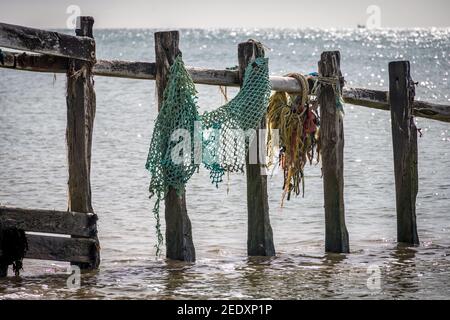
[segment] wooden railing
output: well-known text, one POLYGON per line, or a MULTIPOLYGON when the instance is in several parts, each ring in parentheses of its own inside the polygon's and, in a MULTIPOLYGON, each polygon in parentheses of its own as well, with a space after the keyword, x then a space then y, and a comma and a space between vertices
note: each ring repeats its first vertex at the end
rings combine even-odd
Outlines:
MULTIPOLYGON (((3 63, 0 63, 0 67, 12 69, 38 72, 55 73, 66 73, 68 69, 68 63, 69 59, 48 55, 21 53, 15 53, 3 50, 3 63)), ((98 76, 124 78, 131 79, 152 80, 156 80, 156 63, 148 62, 139 62, 115 60, 97 60, 92 69, 92 74, 98 76)), ((376 109, 388 111, 390 110, 387 91, 359 88, 343 87, 343 97, 346 103, 376 109)), ((238 70, 215 69, 209 69, 193 67, 187 67, 188 70, 195 84, 214 85, 236 87, 240 87, 239 76, 238 70)), ((439 104, 423 101, 414 101, 413 106, 413 115, 417 117, 421 117, 446 122, 450 122, 450 105, 439 104)), ((298 81, 291 77, 279 76, 270 76, 272 90, 289 92, 293 93, 300 92, 298 81)))
MULTIPOLYGON (((95 42, 92 36, 92 27, 94 22, 92 17, 79 17, 79 27, 74 36, 0 23, 0 46, 20 50, 25 50, 43 54, 42 56, 6 54, 0 53, 0 65, 14 67, 18 65, 30 63, 37 67, 38 71, 47 71, 61 68, 63 62, 67 78, 67 93, 66 97, 67 111, 67 153, 69 173, 68 186, 68 212, 59 211, 31 210, 8 208, 2 208, 0 216, 0 232, 6 228, 17 228, 27 232, 26 236, 29 248, 25 257, 36 259, 67 261, 79 266, 83 269, 96 269, 100 262, 100 248, 96 230, 96 216, 92 207, 90 179, 92 132, 95 113, 95 96, 92 77, 92 67, 95 62, 95 42), (62 233, 71 237, 33 235, 27 233, 34 231, 49 233, 62 233), (81 221, 88 224, 82 225, 76 223, 81 221), (90 232, 88 237, 85 230, 90 232), (45 66, 44 59, 48 59, 45 66), (91 232, 93 227, 96 232, 91 232)), ((8 266, 0 265, 0 276, 6 276, 8 266)))
POLYGON ((95 55, 95 42, 92 38, 86 37, 76 37, 60 33, 42 30, 2 23, 0 23, 0 42, 2 47, 33 52, 74 59, 84 60, 93 62, 96 58, 95 55))
MULTIPOLYGON (((67 261, 77 264, 83 264, 86 268, 95 269, 99 264, 99 245, 97 237, 97 215, 90 213, 83 213, 63 211, 28 209, 0 207, 0 226, 3 230, 13 227, 26 231, 28 247, 25 258, 36 259, 62 261, 67 261), (46 235, 29 234, 31 232, 48 234, 46 235), (73 238, 67 237, 67 235, 77 237, 73 238)), ((9 266, 0 264, 0 274, 6 275, 6 268, 9 266)))
MULTIPOLYGON (((79 17, 79 26, 75 36, 0 23, 0 47, 24 51, 19 53, 3 50, 0 54, 0 67, 18 70, 67 74, 68 87, 67 98, 67 135, 69 174, 69 192, 68 209, 76 213, 1 208, 0 222, 8 220, 9 224, 27 231, 62 232, 76 238, 49 239, 45 237, 28 235, 32 248, 26 257, 43 258, 87 263, 86 268, 98 267, 98 250, 94 256, 97 262, 93 263, 87 252, 79 253, 75 247, 91 248, 94 242, 98 248, 98 237, 92 233, 94 225, 78 221, 92 221, 93 210, 91 201, 90 166, 93 127, 95 112, 95 96, 92 79, 92 75, 133 79, 156 80, 159 107, 168 76, 168 68, 179 51, 179 33, 175 31, 155 33, 156 63, 144 62, 96 60, 92 17, 79 17), (74 247, 70 254, 51 254, 61 247, 74 247), (84 228, 68 228, 70 224, 85 224, 84 228), (43 223, 35 224, 41 218, 43 223)), ((391 62, 389 69, 390 86, 389 92, 362 88, 343 88, 343 98, 348 103, 391 112, 395 167, 398 241, 413 244, 418 242, 415 214, 415 199, 417 192, 417 135, 412 116, 422 117, 450 123, 450 106, 421 101, 414 101, 413 83, 410 77, 409 62, 391 62)), ((343 170, 344 162, 343 123, 335 108, 335 94, 331 88, 324 88, 318 97, 321 107, 322 168, 324 173, 325 231, 325 250, 331 252, 349 252, 350 248, 345 223, 343 170)), ((259 170, 249 165, 247 170, 248 240, 248 255, 275 255, 269 216, 266 177, 260 175, 259 170)), ((167 258, 189 261, 195 261, 195 251, 192 239, 191 226, 186 207, 186 196, 180 197, 170 191, 166 198, 166 254, 167 258)), ((250 41, 239 44, 238 56, 239 70, 219 70, 187 67, 195 83, 200 84, 239 87, 242 82, 242 71, 251 58, 260 54, 254 43, 250 41)), ((341 75, 340 52, 324 52, 319 63, 319 75, 334 77, 341 75)), ((284 76, 271 76, 270 81, 274 91, 300 92, 299 84, 296 79, 284 76)))

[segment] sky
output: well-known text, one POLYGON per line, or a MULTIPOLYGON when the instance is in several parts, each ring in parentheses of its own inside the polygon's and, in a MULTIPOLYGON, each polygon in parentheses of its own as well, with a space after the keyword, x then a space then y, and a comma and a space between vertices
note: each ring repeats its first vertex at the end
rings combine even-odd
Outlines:
POLYGON ((330 28, 347 28, 368 23, 372 26, 387 27, 450 27, 450 1, 446 0, 328 0, 216 0, 86 0, 0 0, 0 22, 22 25, 39 28, 66 28, 79 8, 82 15, 94 16, 96 28, 227 28, 232 27, 255 28, 303 28, 307 27, 330 28))

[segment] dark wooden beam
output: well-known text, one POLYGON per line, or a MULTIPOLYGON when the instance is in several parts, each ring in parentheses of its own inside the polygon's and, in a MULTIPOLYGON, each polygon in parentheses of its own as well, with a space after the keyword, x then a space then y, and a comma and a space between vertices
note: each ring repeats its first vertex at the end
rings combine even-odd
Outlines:
POLYGON ((15 53, 6 51, 2 51, 3 57, 3 64, 0 63, 0 67, 19 70, 39 72, 58 73, 66 73, 68 69, 68 59, 66 58, 48 55, 35 54, 21 53, 15 53))
POLYGON ((110 61, 104 60, 99 60, 94 66, 93 71, 94 75, 103 76, 124 78, 135 79, 142 79, 155 80, 156 74, 156 67, 155 63, 145 62, 140 62, 124 61, 114 60, 110 61))
MULTIPOLYGON (((325 222, 326 226, 325 235, 325 252, 344 253, 350 252, 348 233, 345 222, 344 195, 344 135, 343 118, 341 113, 336 106, 336 94, 331 85, 322 85, 318 99, 320 107, 320 115, 321 123, 320 130, 321 152, 324 193, 325 222)), ((340 54, 337 50, 332 52, 323 52, 319 64, 319 74, 324 77, 335 78, 340 79, 342 76, 340 68, 340 54)))
POLYGON ((346 103, 364 106, 370 108, 389 111, 390 108, 388 100, 388 92, 384 91, 375 90, 358 88, 351 88, 343 87, 343 97, 346 103))
POLYGON ((99 258, 97 255, 99 252, 98 242, 94 239, 86 238, 77 238, 59 237, 39 235, 27 234, 28 250, 24 258, 57 261, 65 261, 89 266, 84 269, 96 269, 99 258))
POLYGON ((412 109, 415 93, 415 86, 410 75, 410 65, 409 61, 396 61, 389 64, 389 97, 391 108, 391 118, 394 160, 395 185, 396 195, 397 227, 397 236, 398 242, 414 245, 419 245, 419 240, 416 222, 416 199, 418 191, 418 162, 417 131, 412 113, 412 109))
POLYGON ((85 213, 62 211, 48 210, 28 209, 5 207, 0 207, 0 222, 5 227, 16 227, 26 231, 48 233, 63 234, 84 237, 93 237, 97 235, 97 215, 90 213, 85 213))
POLYGON ((0 47, 8 48, 46 54, 94 62, 96 58, 95 53, 95 42, 92 38, 79 36, 78 37, 60 33, 31 28, 4 23, 0 23, 0 47))
MULTIPOLYGON (((180 197, 174 188, 170 187, 165 199, 166 241, 166 257, 170 259, 191 262, 195 261, 195 250, 192 237, 191 223, 187 212, 185 191, 180 197)), ((167 32, 155 32, 156 73, 156 82, 158 102, 158 110, 160 110, 163 101, 164 91, 168 83, 170 66, 172 65, 175 59, 181 52, 179 49, 179 31, 171 31, 167 32)))

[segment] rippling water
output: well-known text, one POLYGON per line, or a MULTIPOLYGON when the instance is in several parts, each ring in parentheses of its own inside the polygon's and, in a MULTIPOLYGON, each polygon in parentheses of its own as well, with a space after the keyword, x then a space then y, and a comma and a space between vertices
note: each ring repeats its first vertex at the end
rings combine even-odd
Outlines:
MULTIPOLYGON (((417 118, 418 125, 424 134, 419 140, 419 192, 417 202, 418 230, 422 245, 413 249, 396 246, 396 227, 393 165, 389 113, 350 105, 345 106, 345 192, 347 225, 350 237, 351 253, 344 255, 324 255, 324 220, 322 188, 319 165, 306 168, 306 198, 296 198, 279 208, 282 178, 276 175, 269 179, 271 218, 277 255, 273 258, 246 258, 246 204, 244 175, 234 175, 218 189, 212 186, 204 169, 192 178, 187 187, 188 210, 192 223, 198 261, 194 264, 167 261, 154 256, 155 231, 147 189, 149 178, 144 166, 156 111, 154 82, 96 77, 97 109, 94 134, 92 162, 93 206, 99 217, 99 233, 102 249, 102 263, 99 271, 83 274, 81 290, 69 290, 66 285, 66 264, 27 260, 21 278, 0 279, 0 299, 75 298, 190 298, 271 298, 275 299, 302 298, 450 298, 450 149, 450 124, 417 118), (366 285, 370 279, 369 266, 377 266, 381 274, 381 289, 366 285)), ((450 104, 450 29, 368 30, 307 30, 182 30, 180 44, 186 64, 193 66, 223 68, 237 65, 237 44, 250 38, 257 39, 266 44, 272 74, 315 71, 321 51, 340 50, 342 55, 342 69, 349 86, 388 89, 388 61, 403 59, 411 60, 413 80, 418 81, 417 99, 450 104)), ((65 104, 65 77, 0 69, 0 205, 65 210, 67 175, 65 140, 66 109, 65 104)), ((99 59, 154 61, 153 30, 97 30, 95 34, 99 59)), ((217 107, 223 102, 217 87, 198 86, 201 108, 206 111, 217 107)))

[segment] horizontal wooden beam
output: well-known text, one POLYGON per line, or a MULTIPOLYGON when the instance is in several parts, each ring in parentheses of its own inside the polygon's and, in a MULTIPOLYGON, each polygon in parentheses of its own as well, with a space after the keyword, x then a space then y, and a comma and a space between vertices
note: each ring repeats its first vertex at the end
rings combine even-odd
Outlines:
POLYGON ((66 73, 68 68, 68 59, 66 58, 49 55, 18 53, 6 51, 1 52, 2 57, 0 67, 20 70, 37 72, 58 73, 66 73))
POLYGON ((230 86, 239 87, 240 85, 239 79, 239 75, 238 71, 230 70, 219 70, 199 68, 189 67, 188 65, 187 70, 191 76, 194 82, 198 84, 213 85, 230 86))
POLYGON ((95 61, 95 41, 87 37, 79 37, 60 33, 31 28, 4 23, 0 23, 0 47, 8 48, 58 56, 75 59, 91 61, 95 61))
MULTIPOLYGON (((7 51, 2 51, 3 55, 3 64, 0 63, 0 67, 28 71, 56 73, 66 73, 68 66, 68 59, 47 55, 23 53, 18 53, 7 51)), ((139 62, 115 60, 98 60, 93 67, 93 74, 99 76, 114 77, 131 79, 156 80, 156 68, 155 63, 149 62, 139 62)), ((187 69, 196 84, 216 85, 231 86, 239 87, 238 71, 229 70, 222 70, 188 67, 187 69)))
MULTIPOLYGON (((4 65, 0 63, 0 67, 22 70, 42 72, 63 73, 67 72, 67 59, 45 55, 38 55, 22 54, 3 51, 4 59, 4 65)), ((94 66, 93 71, 93 75, 134 79, 155 80, 155 63, 147 62, 137 62, 113 60, 114 61, 98 60, 94 66)), ((346 103, 376 109, 389 111, 388 92, 384 91, 359 88, 344 87, 343 92, 343 97, 346 103)), ((195 83, 200 84, 239 87, 239 78, 238 71, 225 69, 221 70, 187 67, 188 72, 190 73, 195 83)), ((426 118, 446 122, 450 122, 450 105, 444 105, 421 101, 414 101, 413 108, 413 116, 426 118)), ((272 90, 277 91, 283 91, 293 93, 301 91, 297 80, 291 77, 281 76, 270 76, 272 90)))
POLYGON ((28 250, 24 258, 55 261, 62 261, 84 263, 95 263, 98 252, 98 243, 95 239, 85 238, 77 238, 59 237, 28 234, 26 236, 28 244, 28 250))
POLYGON ((364 106, 370 108, 389 111, 390 109, 388 98, 388 91, 382 91, 366 89, 345 87, 343 89, 343 97, 346 103, 354 104, 364 106))
POLYGON ((137 62, 114 60, 110 61, 104 60, 98 60, 93 69, 93 74, 100 76, 114 77, 134 79, 139 79, 154 80, 156 74, 155 63, 145 62, 137 62))
POLYGON ((97 233, 97 215, 90 213, 83 213, 62 211, 27 209, 4 207, 0 207, 0 221, 3 226, 13 226, 26 231, 47 233, 62 234, 84 237, 94 237, 97 233))
MULTIPOLYGON (((389 96, 388 91, 383 91, 357 88, 343 88, 343 97, 346 103, 362 106, 369 108, 390 111, 389 96)), ((437 104, 418 100, 413 101, 413 116, 431 119, 446 122, 450 122, 450 105, 437 104)))
POLYGON ((417 117, 427 118, 446 122, 450 122, 450 106, 448 105, 435 104, 433 103, 417 100, 413 101, 413 115, 417 117))

